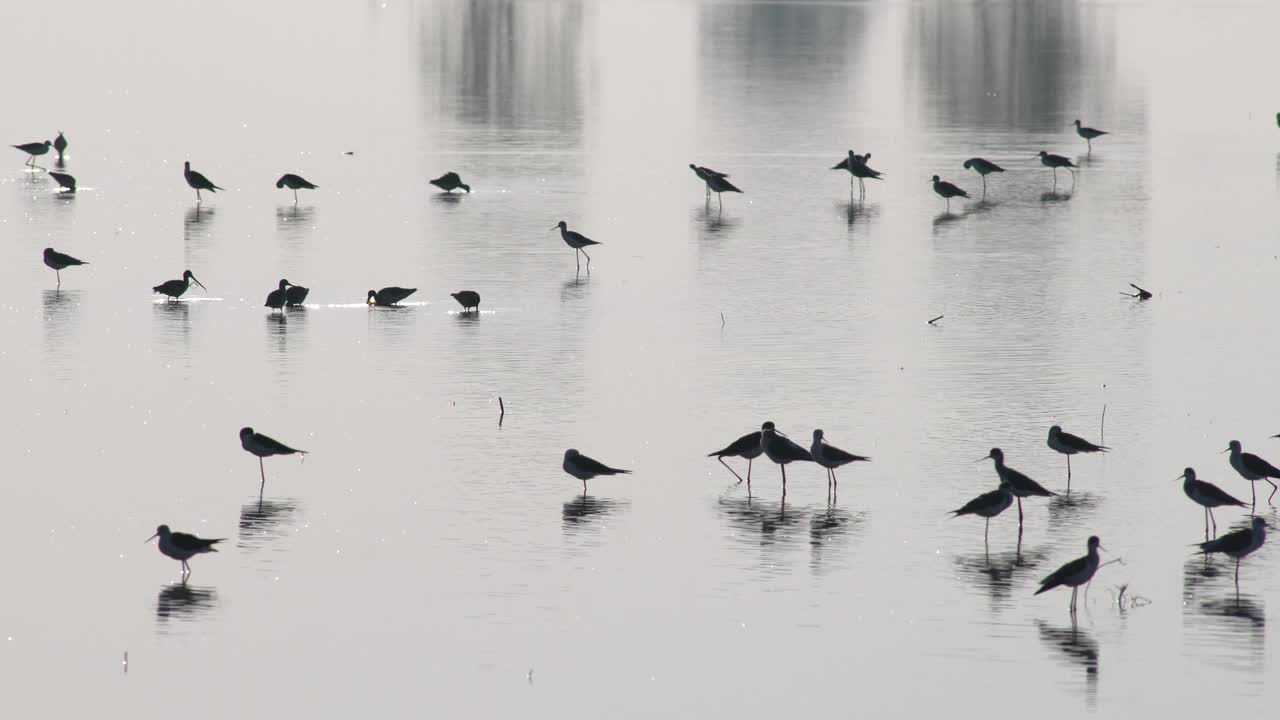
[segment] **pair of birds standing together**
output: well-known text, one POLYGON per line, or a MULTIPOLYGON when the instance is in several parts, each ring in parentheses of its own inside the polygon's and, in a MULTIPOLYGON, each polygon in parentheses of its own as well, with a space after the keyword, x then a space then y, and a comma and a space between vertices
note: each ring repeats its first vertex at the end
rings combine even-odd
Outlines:
POLYGON ((738 188, 730 181, 728 173, 722 173, 707 167, 690 163, 689 167, 699 179, 704 182, 708 201, 712 192, 716 192, 720 209, 723 209, 722 193, 727 192, 743 193, 743 191, 738 188))
MULTIPOLYGON (((218 186, 201 173, 191 169, 190 161, 185 161, 183 174, 186 184, 197 192, 197 203, 202 202, 201 191, 214 192, 226 189, 218 186)), ((293 173, 285 173, 277 181, 275 185, 278 189, 288 188, 293 191, 296 206, 298 201, 297 190, 302 189, 318 189, 318 186, 293 173)))
POLYGON ((807 450, 779 432, 772 421, 762 423, 761 430, 746 434, 719 450, 709 453, 707 457, 714 457, 742 482, 743 478, 724 461, 728 457, 740 457, 748 460, 748 472, 745 480, 749 491, 753 459, 763 454, 779 465, 781 470, 784 496, 786 489, 786 479, 785 466, 792 462, 814 462, 826 468, 829 494, 839 489, 834 469, 853 462, 870 461, 869 457, 853 454, 826 443, 823 429, 814 429, 812 446, 807 450))
POLYGON ((63 133, 59 131, 55 140, 25 143, 10 146, 29 155, 28 160, 25 164, 29 167, 36 168, 35 161, 36 157, 45 155, 52 149, 58 153, 56 164, 61 167, 64 163, 64 154, 69 144, 63 133))

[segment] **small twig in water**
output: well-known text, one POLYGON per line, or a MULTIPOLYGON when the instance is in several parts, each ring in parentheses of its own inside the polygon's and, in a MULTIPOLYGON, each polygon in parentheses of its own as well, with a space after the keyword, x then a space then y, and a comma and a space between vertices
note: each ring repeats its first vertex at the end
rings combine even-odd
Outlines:
POLYGON ((1107 405, 1105 402, 1102 412, 1100 432, 1099 441, 1100 444, 1105 442, 1105 420, 1107 405))
POLYGON ((722 313, 721 311, 720 315, 722 322, 722 327, 724 327, 726 322, 725 319, 723 311, 722 313))
POLYGON ((502 397, 498 395, 499 407, 500 405, 499 427, 501 427, 505 414, 505 409, 502 397))
POLYGON ((929 320, 927 324, 932 325, 937 321, 943 319, 944 315, 940 315, 930 320, 929 320))

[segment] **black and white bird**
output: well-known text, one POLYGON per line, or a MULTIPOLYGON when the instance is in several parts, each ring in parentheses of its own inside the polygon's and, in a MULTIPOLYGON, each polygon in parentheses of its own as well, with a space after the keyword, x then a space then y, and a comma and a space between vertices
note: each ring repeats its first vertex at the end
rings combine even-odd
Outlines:
POLYGON ((478 307, 481 301, 480 293, 472 290, 465 290, 450 294, 462 307, 464 312, 474 309, 478 314, 478 307))
POLYGON ((1237 440, 1231 440, 1227 449, 1221 452, 1230 452, 1229 464, 1245 479, 1251 482, 1252 497, 1251 506, 1256 506, 1256 488, 1253 484, 1260 480, 1264 480, 1274 488, 1268 499, 1268 504, 1271 504, 1272 499, 1276 493, 1277 485, 1272 479, 1280 479, 1280 470, 1267 461, 1254 454, 1242 452, 1241 443, 1237 440))
POLYGON ((761 444, 764 454, 771 460, 779 465, 781 470, 784 496, 786 491, 786 480, 785 465, 797 461, 815 461, 810 452, 776 430, 774 423, 770 421, 762 424, 761 433, 761 444))
POLYGON ((30 167, 35 168, 35 157, 44 155, 48 153, 52 144, 51 141, 46 140, 42 142, 34 142, 10 146, 29 155, 29 159, 25 164, 30 167))
POLYGON ((244 427, 239 432, 240 441, 243 449, 259 459, 261 480, 260 489, 260 495, 265 486, 265 471, 263 465, 263 458, 278 455, 290 455, 294 454, 307 455, 307 451, 299 450, 288 446, 268 436, 256 432, 250 427, 244 427))
POLYGON ((1073 123, 1079 136, 1087 141, 1089 150, 1091 153, 1091 140, 1110 133, 1089 127, 1084 127, 1079 119, 1075 119, 1073 123))
POLYGON ((985 198, 986 188, 986 181, 985 179, 988 174, 1005 172, 1004 168, 992 162, 980 157, 975 157, 964 161, 963 168, 973 170, 981 176, 983 184, 983 195, 985 198))
POLYGON ((45 248, 43 252, 43 263, 50 268, 55 270, 58 286, 60 286, 60 270, 67 267, 83 265, 88 263, 50 248, 45 248))
POLYGON ((1236 560, 1235 574, 1235 581, 1238 587, 1240 561, 1261 547, 1266 537, 1266 522, 1262 517, 1253 515, 1250 528, 1241 529, 1202 543, 1197 544, 1204 554, 1222 553, 1232 557, 1236 560))
POLYGON ((1078 558, 1067 563, 1041 581, 1041 587, 1033 594, 1037 595, 1061 586, 1072 587, 1072 595, 1069 608, 1072 614, 1076 613, 1078 587, 1092 579, 1099 566, 1099 550, 1101 546, 1098 536, 1090 536, 1087 542, 1087 553, 1084 557, 1078 558))
POLYGON ((450 171, 437 178, 430 180, 429 183, 451 194, 453 190, 463 190, 469 194, 471 189, 469 185, 463 183, 459 175, 455 172, 450 171))
POLYGON ((1068 158, 1058 155, 1048 153, 1042 150, 1038 155, 1043 166, 1053 168, 1054 178, 1054 186, 1056 189, 1056 170, 1059 168, 1065 168, 1071 173, 1073 185, 1075 179, 1074 170, 1077 166, 1068 158))
POLYGON ((191 284, 198 285, 207 292, 207 288, 205 288, 189 269, 184 271, 182 279, 169 280, 153 287, 153 292, 167 296, 171 300, 176 300, 182 296, 189 288, 191 284))
POLYGON ((148 538, 146 542, 159 537, 158 547, 161 553, 170 558, 179 560, 181 564, 182 574, 187 576, 191 571, 187 560, 198 554, 218 551, 215 546, 225 538, 205 539, 186 533, 174 532, 166 525, 160 525, 152 536, 148 538))
POLYGON ((968 198, 969 196, 966 191, 951 183, 946 181, 942 181, 938 175, 933 175, 931 179, 934 192, 945 199, 947 204, 947 212, 949 212, 949 202, 951 198, 956 197, 968 198))
POLYGON ((278 310, 282 311, 287 302, 287 289, 290 284, 287 279, 280 279, 278 288, 270 292, 265 301, 264 306, 272 309, 273 312, 278 310))
POLYGON ((722 449, 708 454, 708 457, 714 457, 732 473, 741 484, 744 479, 725 462, 725 457, 740 457, 748 460, 748 473, 746 479, 749 490, 753 460, 763 453, 760 431, 755 431, 740 437, 722 449))
POLYGON ((201 202, 201 191, 215 192, 223 189, 212 182, 202 174, 191 169, 191 164, 187 160, 184 164, 184 178, 187 184, 197 192, 197 202, 201 202))
POLYGON ((1067 493, 1069 495, 1072 474, 1071 467, 1071 456, 1075 454, 1088 454, 1100 452, 1107 452, 1110 448, 1092 443, 1080 437, 1063 431, 1059 425, 1053 425, 1049 430, 1047 441, 1048 447, 1057 452, 1066 455, 1067 459, 1068 480, 1067 493))
POLYGON ((835 474, 835 468, 854 462, 869 461, 869 457, 853 454, 829 444, 824 440, 824 431, 816 428, 813 432, 813 440, 810 450, 810 454, 814 462, 826 468, 829 482, 829 492, 838 489, 838 484, 835 474))
POLYGON ((404 288, 392 286, 385 287, 380 290, 369 290, 367 295, 366 304, 381 306, 394 306, 417 291, 417 288, 404 288))
POLYGON ((297 189, 318 189, 318 186, 310 182, 298 175, 290 173, 286 173, 278 179, 275 186, 279 189, 284 188, 288 188, 292 190, 295 198, 295 206, 298 202, 297 189))
POLYGON ((587 257, 587 268, 589 273, 589 268, 591 259, 584 249, 584 247, 601 244, 575 231, 569 230, 566 222, 562 220, 554 227, 551 230, 559 229, 562 239, 567 245, 575 250, 575 261, 580 270, 581 266, 577 254, 578 252, 587 257))
POLYGON ((608 476, 620 474, 631 474, 630 470, 613 468, 582 454, 577 450, 572 448, 565 451, 562 466, 564 471, 583 482, 584 496, 587 490, 587 480, 600 476, 608 476))
POLYGON ((983 494, 973 499, 957 510, 952 511, 952 516, 956 517, 964 515, 977 515, 986 519, 986 525, 984 531, 984 545, 988 539, 990 519, 1000 514, 1013 504, 1014 498, 1007 483, 1001 482, 997 489, 983 494))
POLYGON ((56 181, 60 187, 59 192, 75 193, 77 189, 77 181, 75 177, 69 174, 56 171, 49 171, 48 175, 56 181))
POLYGON ((1212 521, 1213 535, 1216 536, 1216 520, 1213 516, 1212 509, 1216 507, 1229 506, 1245 507, 1247 505, 1211 483, 1197 479, 1196 473, 1193 468, 1187 467, 1178 479, 1183 479, 1183 490, 1187 497, 1204 508, 1205 516, 1205 535, 1207 540, 1210 536, 1210 525, 1212 521))
POLYGON ((1004 454, 1000 448, 992 448, 988 455, 978 460, 993 459, 996 471, 1001 482, 1008 485, 1011 492, 1016 499, 1019 511, 1019 524, 1021 528, 1023 520, 1023 514, 1021 502, 1021 498, 1034 496, 1047 497, 1056 496, 1056 493, 1049 491, 1028 476, 1016 470, 1005 465, 1004 454))

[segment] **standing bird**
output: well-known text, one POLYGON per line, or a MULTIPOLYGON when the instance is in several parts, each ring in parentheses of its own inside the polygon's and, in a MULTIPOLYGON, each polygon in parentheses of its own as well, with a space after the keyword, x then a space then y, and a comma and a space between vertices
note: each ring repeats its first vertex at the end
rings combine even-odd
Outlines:
POLYGON ((711 190, 709 178, 713 177, 728 178, 729 174, 719 172, 704 166, 700 166, 690 163, 689 166, 690 168, 700 180, 704 181, 706 193, 706 197, 710 197, 711 190))
POLYGON ((1024 497, 1040 496, 1047 497, 1056 496, 1057 494, 1046 489, 1035 481, 1024 474, 1005 465, 1003 451, 999 448, 992 448, 988 455, 978 460, 992 459, 1001 482, 1007 484, 1011 492, 1017 500, 1019 512, 1019 526, 1022 527, 1023 515, 1021 500, 1024 497))
POLYGON ((41 142, 26 143, 24 144, 10 146, 29 154, 29 159, 25 164, 30 167, 35 168, 35 158, 48 153, 52 143, 48 140, 41 142))
POLYGON ((464 313, 470 309, 475 309, 477 313, 481 298, 478 292, 470 290, 464 290, 456 293, 451 293, 451 295, 463 308, 464 313))
POLYGON ((813 461, 827 469, 829 484, 829 491, 838 489, 838 483, 835 476, 835 468, 857 461, 870 461, 869 457, 857 455, 848 452, 827 443, 824 438, 824 431, 816 428, 813 432, 813 441, 809 452, 813 461))
POLYGON ((870 157, 870 153, 859 156, 853 150, 849 150, 846 159, 831 169, 846 169, 851 175, 851 193, 853 180, 856 177, 859 188, 859 197, 865 197, 864 179, 883 179, 883 174, 878 171, 872 169, 866 164, 870 157))
POLYGON ((740 457, 748 460, 748 474, 746 480, 749 490, 752 465, 754 459, 762 454, 761 431, 755 431, 740 437, 722 449, 708 454, 708 457, 714 457, 732 473, 738 478, 740 484, 744 479, 725 462, 724 457, 740 457))
POLYGON ((1194 502, 1203 506, 1205 513, 1205 531, 1206 541, 1210 536, 1210 525, 1212 521, 1213 535, 1216 536, 1216 520, 1211 512, 1214 507, 1229 506, 1245 507, 1245 504, 1211 483, 1197 479, 1194 469, 1187 467, 1178 479, 1184 479, 1183 488, 1185 494, 1194 502))
POLYGON ((984 531, 984 546, 988 540, 990 519, 1000 514, 1013 504, 1013 496, 1007 483, 1001 482, 997 489, 983 494, 967 503, 959 509, 952 511, 952 517, 974 514, 986 519, 986 525, 984 531))
POLYGON ((380 290, 369 290, 367 296, 366 303, 378 306, 393 306, 416 292, 417 288, 404 288, 392 286, 383 288, 380 290))
POLYGON ((60 288, 60 270, 70 266, 76 266, 83 265, 88 263, 50 248, 45 248, 43 252, 43 263, 50 268, 55 270, 58 285, 60 288))
POLYGON ((53 149, 57 152, 58 156, 56 162, 57 166, 61 167, 64 163, 64 154, 69 144, 60 130, 52 145, 53 149))
POLYGON ((1068 562, 1041 581, 1041 587, 1033 594, 1038 595, 1060 586, 1067 586, 1072 588, 1072 596, 1070 606, 1070 612, 1074 615, 1076 611, 1078 587, 1092 579, 1099 566, 1099 558, 1098 551, 1101 547, 1099 538, 1095 536, 1090 536, 1087 542, 1087 555, 1068 562))
POLYGON ((195 555, 210 552, 217 552, 215 545, 225 538, 205 539, 181 532, 172 532, 168 525, 160 525, 152 536, 147 538, 146 542, 159 537, 158 547, 161 553, 166 556, 180 561, 183 575, 187 575, 191 572, 187 560, 195 555))
POLYGON ((631 470, 626 470, 613 468, 580 453, 575 449, 569 449, 565 451, 562 467, 565 472, 583 481, 584 496, 587 490, 587 480, 600 476, 607 476, 619 474, 630 474, 631 470))
POLYGON ((297 189, 318 189, 318 186, 310 182, 298 175, 290 173, 286 173, 280 177, 276 183, 278 189, 287 187, 292 190, 295 198, 295 206, 298 202, 297 189))
POLYGON ((169 280, 153 287, 153 292, 161 294, 166 296, 172 300, 176 300, 182 296, 188 289, 192 283, 199 286, 207 292, 207 288, 205 288, 189 269, 184 271, 182 279, 169 280))
POLYGON ((59 192, 66 191, 70 193, 75 193, 77 189, 77 181, 72 175, 65 173, 54 171, 49 171, 49 176, 55 180, 60 187, 59 192))
POLYGON ((972 169, 981 176, 983 184, 983 197, 985 197, 986 189, 986 182, 985 178, 989 174, 997 172, 1005 172, 1004 168, 992 162, 980 157, 976 157, 964 161, 963 166, 966 169, 972 169))
POLYGON ((310 291, 309 288, 297 285, 289 284, 286 293, 286 307, 300 306, 304 303, 310 291))
POLYGON ((938 175, 934 175, 931 179, 934 192, 945 199, 947 203, 947 211, 949 214, 949 202, 951 198, 956 197, 969 198, 967 192, 955 185, 946 181, 942 181, 938 175))
POLYGON ((267 297, 264 306, 272 309, 273 311, 282 310, 287 301, 287 289, 290 284, 286 279, 280 279, 278 289, 271 291, 267 297))
POLYGON ((1266 534, 1266 522, 1261 516, 1253 516, 1250 528, 1241 529, 1227 534, 1221 537, 1197 544, 1203 553, 1208 554, 1220 552, 1235 558, 1236 562, 1235 575, 1235 581, 1238 589, 1239 577, 1239 565, 1241 560, 1261 547, 1265 540, 1266 534))
POLYGON ((1088 127, 1083 127, 1080 120, 1076 118, 1074 125, 1079 136, 1087 141, 1089 150, 1091 153, 1091 140, 1110 133, 1103 131, 1088 127))
POLYGON ((1153 297, 1152 293, 1132 283, 1128 284, 1137 292, 1133 293, 1127 293, 1121 292, 1122 295, 1138 299, 1140 302, 1148 300, 1153 297))
POLYGON ((239 432, 239 436, 243 449, 259 458, 261 479, 260 494, 265 486, 265 471, 263 465, 263 458, 275 455, 308 454, 307 452, 289 447, 265 435, 255 432, 251 427, 244 427, 239 432))
POLYGON ((191 169, 190 162, 186 161, 184 164, 184 179, 190 187, 196 190, 197 194, 197 202, 201 203, 201 191, 215 192, 223 189, 212 182, 202 174, 191 169))
POLYGON ((1092 443, 1072 434, 1063 432, 1059 425, 1053 425, 1049 430, 1047 442, 1048 447, 1057 452, 1067 456, 1068 482, 1067 494, 1069 495, 1071 479, 1071 466, 1070 457, 1075 454, 1082 453, 1086 454, 1098 452, 1107 452, 1110 448, 1092 443))
POLYGON ((1230 464, 1243 478, 1250 481, 1253 494, 1251 506, 1256 506, 1256 488, 1252 484, 1259 480, 1265 480, 1273 487, 1273 491, 1268 498, 1268 505, 1276 493, 1277 487, 1276 483, 1272 482, 1271 478, 1280 479, 1280 470, 1265 460, 1252 453, 1242 453, 1240 441, 1231 440, 1227 449, 1221 452, 1230 452, 1230 464))
POLYGON ((558 222, 557 226, 553 227, 552 230, 559 229, 563 241, 570 247, 575 249, 575 260, 579 270, 581 266, 577 254, 579 252, 587 258, 587 268, 589 273, 590 257, 583 249, 588 246, 602 244, 592 240, 577 232, 569 230, 566 222, 562 220, 558 222))
POLYGON ((731 183, 726 176, 717 174, 715 175, 708 175, 706 182, 707 188, 717 194, 720 209, 723 209, 722 192, 733 192, 742 193, 742 191, 731 183))
POLYGON ((776 430, 774 423, 770 421, 762 424, 761 433, 761 446, 764 453, 768 458, 779 465, 781 470, 784 496, 786 491, 786 482, 785 465, 791 462, 800 461, 815 461, 810 452, 797 444, 776 430))
POLYGON ((436 179, 430 180, 430 184, 434 185, 443 190, 451 193, 455 190, 460 189, 470 194, 470 186, 462 182, 460 176, 455 172, 450 171, 436 179))
POLYGON ((1071 173, 1073 186, 1075 181, 1074 170, 1077 166, 1072 163, 1068 158, 1058 155, 1048 153, 1042 150, 1038 155, 1041 161, 1042 165, 1053 169, 1054 177, 1054 186, 1056 190, 1056 170, 1061 167, 1066 169, 1071 173))

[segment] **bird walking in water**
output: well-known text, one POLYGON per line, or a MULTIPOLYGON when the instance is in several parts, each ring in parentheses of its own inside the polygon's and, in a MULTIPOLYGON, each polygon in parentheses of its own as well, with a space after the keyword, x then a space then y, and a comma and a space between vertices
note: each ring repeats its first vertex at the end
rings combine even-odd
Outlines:
POLYGON ((1071 474, 1071 456, 1075 454, 1087 454, 1099 452, 1107 452, 1110 448, 1092 443, 1072 434, 1064 432, 1059 425, 1053 425, 1049 430, 1047 442, 1048 447, 1057 452, 1066 455, 1067 459, 1068 481, 1067 493, 1069 496, 1072 473, 1071 474))
POLYGON ((57 136, 53 142, 52 147, 57 153, 56 165, 61 168, 64 164, 64 154, 69 144, 68 143, 63 133, 59 131, 57 136))
POLYGON ((1078 587, 1091 580, 1099 566, 1099 550, 1101 546, 1098 536, 1090 536, 1087 542, 1087 553, 1084 557, 1078 558, 1067 563, 1041 581, 1041 587, 1033 594, 1038 595, 1060 586, 1067 586, 1072 588, 1072 596, 1069 609, 1073 616, 1076 612, 1078 587))
POLYGON ((851 195, 853 186, 853 179, 857 179, 859 190, 859 197, 865 197, 864 179, 883 179, 883 173, 872 169, 866 164, 872 154, 857 155, 853 150, 848 150, 846 158, 830 169, 837 170, 847 170, 851 175, 851 195))
POLYGON ((724 178, 728 178, 729 174, 719 172, 704 166, 700 166, 690 163, 689 167, 699 179, 704 182, 706 193, 706 197, 709 198, 711 193, 710 178, 715 177, 724 178))
POLYGON ((153 292, 167 296, 171 300, 177 300, 187 291, 191 284, 198 285, 207 292, 207 288, 205 288, 189 269, 184 271, 182 279, 169 280, 153 287, 153 292))
POLYGON ((1054 178, 1054 187, 1056 191, 1056 170, 1059 168, 1066 168, 1071 174, 1073 187, 1075 180, 1074 169, 1078 167, 1069 159, 1062 156, 1048 153, 1042 150, 1038 155, 1043 166, 1053 168, 1054 178))
POLYGON ((455 172, 450 171, 437 178, 429 181, 429 183, 447 192, 451 193, 455 190, 463 190, 469 194, 471 190, 470 186, 462 182, 460 176, 455 172))
POLYGON ((196 190, 197 194, 197 202, 201 203, 201 191, 214 192, 225 189, 217 186, 202 174, 191 169, 190 161, 184 162, 184 179, 190 187, 196 190))
POLYGON ((749 492, 752 464, 754 459, 763 453, 760 430, 742 436, 720 450, 708 454, 708 457, 714 457, 736 477, 740 484, 744 479, 725 462, 726 457, 740 457, 748 460, 748 473, 746 479, 747 486, 749 492))
POLYGON ((25 164, 33 169, 37 167, 35 164, 35 158, 48 153, 52 144, 49 140, 41 142, 34 142, 10 146, 29 155, 29 159, 25 164))
POLYGON ((1213 553, 1224 553, 1236 560, 1235 573, 1235 582, 1238 591, 1240 561, 1261 547, 1265 540, 1266 534, 1266 522, 1261 516, 1252 516, 1251 527, 1231 532, 1221 537, 1197 544, 1203 553, 1207 555, 1213 553))
POLYGON ((779 465, 781 470, 783 490, 785 496, 787 482, 785 470, 785 465, 797 461, 815 461, 810 452, 777 431, 774 423, 770 421, 762 424, 761 433, 761 444, 764 454, 771 460, 779 465))
POLYGON ((287 187, 293 191, 296 206, 298 202, 297 190, 302 189, 318 189, 318 186, 310 182, 298 175, 290 173, 286 173, 278 179, 275 186, 279 189, 287 187))
POLYGON ((264 306, 272 309, 274 311, 282 311, 287 302, 287 289, 290 284, 287 279, 280 279, 278 289, 271 291, 268 295, 265 301, 264 306))
POLYGON ((1079 136, 1087 141, 1090 154, 1091 152, 1091 140, 1110 133, 1106 131, 1099 130, 1089 127, 1084 127, 1079 119, 1075 119, 1073 123, 1079 136))
POLYGON ((1212 521, 1213 533, 1216 537, 1216 523, 1212 511, 1213 507, 1232 506, 1246 507, 1245 504, 1211 483, 1197 479, 1194 469, 1187 467, 1178 479, 1184 479, 1183 490, 1187 497, 1204 508, 1205 514, 1205 536, 1207 541, 1210 537, 1210 524, 1212 521))
POLYGON ((993 173, 1000 173, 1005 172, 1004 168, 992 162, 980 157, 975 157, 964 161, 963 166, 966 169, 972 169, 981 176, 983 185, 983 196, 985 199, 986 189, 986 175, 993 173))
POLYGON ((565 451, 562 467, 565 472, 583 481, 584 496, 587 491, 587 480, 600 476, 608 476, 620 474, 631 474, 630 470, 619 469, 610 467, 596 460, 582 454, 577 450, 572 448, 565 451))
POLYGON ((481 301, 480 293, 472 290, 465 290, 450 294, 462 307, 464 312, 473 309, 478 313, 478 307, 481 301))
POLYGON ((222 542, 225 538, 205 539, 186 533, 174 532, 166 525, 160 525, 154 534, 145 541, 146 542, 159 537, 158 548, 163 555, 180 561, 183 576, 189 575, 191 571, 187 561, 194 555, 211 552, 217 552, 216 544, 222 542))
POLYGON ((1000 448, 992 448, 988 454, 977 461, 992 459, 1001 482, 1008 485, 1011 492, 1016 499, 1019 511, 1019 525, 1021 529, 1023 521, 1022 498, 1035 496, 1048 497, 1056 496, 1057 494, 1046 489, 1038 483, 1024 474, 1005 465, 1004 454, 1000 448))
POLYGON ((67 267, 83 265, 88 263, 50 248, 45 248, 43 252, 43 263, 50 268, 55 270, 58 285, 60 288, 60 270, 67 267))
POLYGON ((307 451, 294 449, 267 436, 256 432, 250 426, 240 429, 239 436, 243 449, 259 458, 261 481, 260 488, 260 496, 265 486, 265 471, 263 465, 263 459, 268 456, 297 454, 306 455, 307 451))
POLYGON ((722 193, 726 192, 731 192, 742 193, 742 191, 730 182, 725 175, 709 175, 706 181, 706 185, 709 190, 716 193, 720 209, 723 209, 722 193))
POLYGON ((829 482, 828 488, 830 493, 834 493, 838 488, 838 483, 835 474, 835 468, 854 462, 863 461, 870 461, 869 457, 853 454, 831 445, 825 441, 823 429, 814 429, 813 434, 813 440, 810 450, 810 454, 814 462, 826 468, 829 482))
POLYGON ((49 171, 48 175, 56 181, 60 187, 59 193, 65 191, 69 193, 75 193, 77 189, 77 183, 76 178, 69 174, 56 171, 49 171))
POLYGON ((1137 292, 1131 293, 1127 293, 1121 292, 1122 295, 1138 299, 1140 302, 1148 300, 1153 297, 1152 293, 1132 283, 1128 284, 1137 292))
POLYGON ((367 295, 366 304, 378 306, 394 306, 417 291, 417 288, 404 288, 392 286, 390 287, 385 287, 380 290, 369 290, 367 295))
POLYGON ((287 307, 302 306, 311 290, 306 287, 295 285, 290 283, 286 291, 286 301, 285 303, 287 307))
POLYGON ((566 222, 562 220, 558 222, 557 226, 553 227, 552 230, 559 229, 562 239, 567 245, 575 250, 575 259, 578 269, 582 268, 577 253, 580 253, 587 257, 587 268, 589 272, 591 258, 586 252, 584 248, 588 246, 597 245, 602 243, 592 240, 577 232, 569 230, 566 222))
POLYGON ((931 179, 934 192, 945 199, 947 204, 947 211, 949 214, 949 203, 951 198, 956 197, 968 198, 969 197, 966 191, 951 183, 946 181, 942 181, 938 175, 933 175, 931 179))
POLYGON ((972 514, 985 518, 986 522, 984 533, 984 546, 988 541, 990 519, 1000 514, 1013 504, 1014 497, 1007 483, 1002 481, 996 490, 985 493, 970 501, 960 508, 951 512, 953 517, 972 514))
POLYGON ((1229 463, 1245 479, 1251 481, 1252 498, 1251 507, 1256 507, 1256 486, 1253 484, 1260 480, 1264 480, 1274 488, 1268 499, 1268 504, 1272 504, 1272 499, 1276 493, 1277 487, 1276 483, 1272 482, 1272 478, 1280 479, 1280 470, 1267 461, 1254 454, 1242 452, 1241 443, 1237 440, 1231 440, 1227 449, 1221 452, 1230 452, 1229 463))

